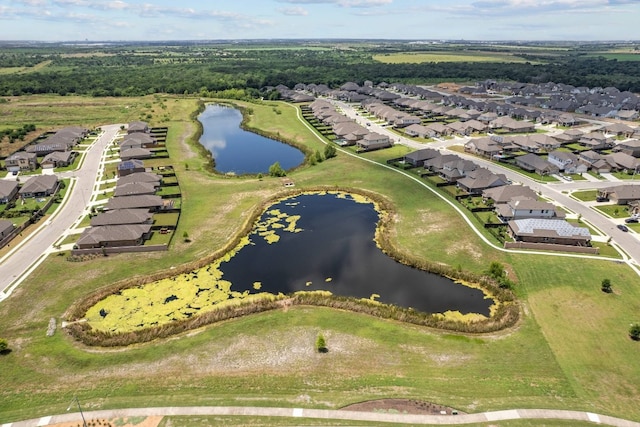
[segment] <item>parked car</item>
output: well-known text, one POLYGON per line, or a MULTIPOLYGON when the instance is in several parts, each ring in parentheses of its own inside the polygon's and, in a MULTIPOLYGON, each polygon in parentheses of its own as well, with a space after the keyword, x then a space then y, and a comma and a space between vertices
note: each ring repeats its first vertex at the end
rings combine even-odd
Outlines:
POLYGON ((639 221, 640 220, 636 217, 631 217, 626 219, 625 218, 625 223, 638 223, 639 221))
POLYGON ((628 227, 622 224, 618 224, 620 225, 617 225, 617 228, 624 232, 628 232, 628 227))
POLYGON ((609 201, 609 199, 605 197, 599 196, 596 198, 597 203, 598 202, 605 202, 609 201))

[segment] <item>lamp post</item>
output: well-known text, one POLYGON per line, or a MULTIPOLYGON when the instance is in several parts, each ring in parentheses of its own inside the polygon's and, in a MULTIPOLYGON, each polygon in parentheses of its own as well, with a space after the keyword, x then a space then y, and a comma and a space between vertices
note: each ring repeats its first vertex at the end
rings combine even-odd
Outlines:
POLYGON ((87 427, 87 424, 83 413, 77 396, 74 396, 74 398, 67 408, 67 412, 70 410, 73 405, 74 402, 74 400, 77 405, 83 422, 83 427, 87 427))

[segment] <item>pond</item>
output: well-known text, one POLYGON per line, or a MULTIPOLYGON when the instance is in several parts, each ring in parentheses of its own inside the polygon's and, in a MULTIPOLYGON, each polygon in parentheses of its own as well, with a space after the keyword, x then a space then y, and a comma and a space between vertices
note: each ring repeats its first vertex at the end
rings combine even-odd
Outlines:
POLYGON ((198 117, 203 127, 203 133, 200 139, 200 143, 211 152, 215 161, 215 169, 220 173, 249 174, 268 173, 269 167, 276 162, 279 162, 282 169, 287 170, 298 166, 304 162, 304 154, 296 148, 281 142, 241 129, 242 115, 238 109, 210 103, 198 117))
POLYGON ((407 266, 395 261, 380 250, 373 239, 379 217, 373 203, 361 197, 337 193, 316 193, 299 195, 271 205, 256 223, 252 231, 234 251, 212 265, 184 274, 122 291, 99 302, 87 312, 86 317, 93 328, 114 332, 128 331, 184 319, 215 308, 217 304, 254 298, 260 295, 325 290, 337 295, 364 298, 430 313, 458 312, 462 314, 476 313, 488 317, 493 300, 489 298, 479 289, 469 287, 446 278, 407 266))

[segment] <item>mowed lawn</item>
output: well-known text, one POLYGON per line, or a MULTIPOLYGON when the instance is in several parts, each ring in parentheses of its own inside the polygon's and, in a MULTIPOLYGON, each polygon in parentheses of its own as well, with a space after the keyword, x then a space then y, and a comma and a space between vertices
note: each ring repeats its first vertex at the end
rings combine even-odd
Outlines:
MULTIPOLYGON (((9 340, 12 353, 0 357, 0 423, 64 412, 75 394, 87 410, 141 406, 198 405, 239 405, 334 408, 361 401, 389 397, 404 397, 444 404, 466 412, 519 408, 550 408, 583 410, 639 420, 640 368, 637 362, 640 345, 626 338, 630 322, 639 321, 637 278, 624 264, 566 257, 509 254, 491 249, 472 233, 464 221, 447 205, 417 183, 396 172, 356 158, 383 159, 385 151, 354 157, 339 151, 337 157, 312 166, 305 165, 289 174, 298 189, 320 186, 360 188, 380 194, 394 204, 392 235, 400 252, 480 273, 493 261, 504 263, 522 300, 523 319, 514 329, 495 334, 474 336, 438 331, 326 308, 296 307, 228 321, 172 338, 124 349, 88 349, 76 344, 58 327, 73 303, 95 290, 131 276, 140 277, 204 258, 223 247, 256 212, 261 202, 284 191, 280 178, 231 178, 209 172, 190 137, 197 127, 189 118, 198 103, 192 99, 149 98, 140 100, 129 116, 111 116, 125 122, 151 114, 151 126, 169 126, 167 145, 180 183, 183 209, 176 236, 187 232, 191 242, 175 239, 168 253, 107 256, 80 263, 69 263, 64 256, 51 256, 0 307, 0 336, 9 340), (314 351, 314 341, 320 331, 325 336, 329 352, 321 355, 314 351), (614 294, 602 294, 599 284, 604 277, 611 279, 614 294), (59 321, 54 337, 44 336, 51 317, 59 321)), ((296 140, 313 150, 323 150, 324 142, 297 120, 296 107, 281 103, 250 104, 253 113, 249 123, 296 140)), ((543 421, 505 423, 500 425, 570 425, 543 421)), ((123 106, 136 100, 122 99, 123 106)), ((79 110, 76 120, 84 120, 79 110)))

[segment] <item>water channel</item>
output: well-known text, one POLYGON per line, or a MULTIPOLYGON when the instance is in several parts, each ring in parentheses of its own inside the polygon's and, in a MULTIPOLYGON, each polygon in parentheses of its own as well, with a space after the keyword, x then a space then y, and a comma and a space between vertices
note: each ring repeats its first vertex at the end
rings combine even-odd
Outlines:
POLYGON ((203 127, 203 133, 200 139, 200 143, 211 152, 215 161, 215 169, 222 173, 232 173, 238 175, 249 174, 268 173, 269 167, 276 162, 279 162, 282 169, 287 170, 299 166, 304 160, 304 154, 296 148, 281 142, 241 129, 242 115, 238 109, 210 103, 198 117, 203 127))

